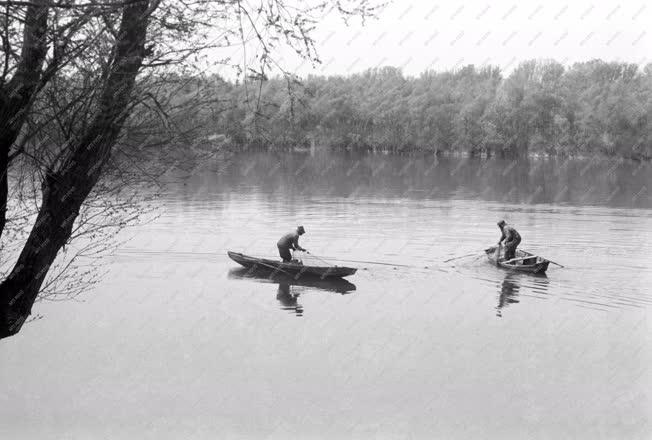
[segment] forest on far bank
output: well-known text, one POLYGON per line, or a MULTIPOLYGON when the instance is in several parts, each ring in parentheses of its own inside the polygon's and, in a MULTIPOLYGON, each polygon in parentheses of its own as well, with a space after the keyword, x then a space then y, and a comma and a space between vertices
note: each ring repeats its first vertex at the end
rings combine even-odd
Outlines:
POLYGON ((501 155, 510 156, 537 154, 557 156, 601 155, 637 159, 652 159, 652 63, 642 68, 634 64, 593 60, 566 67, 555 61, 532 60, 522 63, 506 76, 496 66, 476 67, 471 65, 447 72, 428 71, 417 77, 404 76, 399 68, 384 67, 346 76, 310 76, 300 80, 294 77, 262 78, 233 83, 216 76, 188 81, 185 92, 187 97, 199 92, 219 96, 219 101, 193 114, 185 113, 180 124, 200 124, 203 137, 227 139, 232 149, 252 148, 285 149, 310 147, 364 151, 431 151, 437 154, 501 155))

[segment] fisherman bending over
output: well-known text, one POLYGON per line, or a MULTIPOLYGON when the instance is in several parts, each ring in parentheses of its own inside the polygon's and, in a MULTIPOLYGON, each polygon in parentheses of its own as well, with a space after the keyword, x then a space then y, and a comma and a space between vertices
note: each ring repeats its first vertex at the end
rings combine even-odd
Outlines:
POLYGON ((290 250, 307 251, 298 244, 299 236, 304 234, 305 230, 303 226, 298 226, 296 230, 285 235, 279 240, 277 244, 280 256, 284 262, 292 262, 292 256, 290 250))
POLYGON ((511 226, 507 224, 504 220, 500 220, 497 224, 501 230, 502 234, 497 246, 504 244, 505 248, 504 255, 505 260, 510 260, 515 258, 515 254, 517 246, 521 243, 521 237, 519 233, 511 226))

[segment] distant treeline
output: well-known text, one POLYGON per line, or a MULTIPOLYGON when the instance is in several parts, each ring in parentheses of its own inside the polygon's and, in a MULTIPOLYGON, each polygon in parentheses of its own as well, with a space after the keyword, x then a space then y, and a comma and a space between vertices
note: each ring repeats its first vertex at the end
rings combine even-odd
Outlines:
POLYGON ((566 67, 556 61, 529 61, 521 64, 505 78, 498 67, 465 67, 449 72, 426 72, 417 77, 405 77, 398 68, 384 67, 349 76, 311 76, 300 81, 279 78, 235 84, 212 77, 212 86, 220 99, 220 107, 206 115, 206 134, 224 134, 235 148, 260 148, 283 149, 309 147, 366 151, 431 151, 438 154, 505 155, 547 154, 556 156, 601 154, 626 158, 647 159, 652 158, 652 64, 642 69, 634 64, 595 60, 566 67))

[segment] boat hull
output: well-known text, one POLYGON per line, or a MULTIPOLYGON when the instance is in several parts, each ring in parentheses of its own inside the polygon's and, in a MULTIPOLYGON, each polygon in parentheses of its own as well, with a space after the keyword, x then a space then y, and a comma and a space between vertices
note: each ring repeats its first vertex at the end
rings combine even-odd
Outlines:
POLYGON ((358 269, 354 268, 337 266, 309 266, 298 263, 289 263, 266 259, 253 257, 240 253, 229 251, 227 253, 231 259, 244 267, 256 270, 280 273, 298 278, 299 277, 318 277, 323 279, 328 278, 340 278, 355 274, 358 269))
POLYGON ((543 258, 535 255, 523 250, 517 250, 514 258, 524 258, 523 260, 511 263, 506 263, 498 258, 498 247, 492 247, 485 250, 485 252, 490 263, 504 269, 512 271, 536 274, 541 274, 545 273, 550 262, 543 258))

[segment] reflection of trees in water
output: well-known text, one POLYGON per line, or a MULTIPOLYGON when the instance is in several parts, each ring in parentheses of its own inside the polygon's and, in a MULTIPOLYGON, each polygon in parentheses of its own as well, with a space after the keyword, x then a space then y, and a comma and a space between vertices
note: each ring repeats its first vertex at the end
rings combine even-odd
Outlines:
MULTIPOLYGON (((342 153, 324 153, 313 156, 300 154, 256 152, 236 155, 223 172, 214 178, 216 187, 229 188, 239 187, 243 180, 259 183, 255 186, 262 192, 281 193, 288 197, 300 194, 323 194, 326 189, 331 196, 352 196, 431 198, 455 197, 461 194, 489 201, 499 200, 515 203, 551 203, 594 204, 610 206, 632 206, 632 197, 648 184, 649 165, 644 166, 607 159, 586 160, 551 158, 521 158, 517 159, 437 157, 426 155, 407 156, 342 153), (272 173, 269 169, 270 159, 277 164, 272 173)), ((635 202, 641 207, 650 207, 648 199, 639 197, 635 202)))

